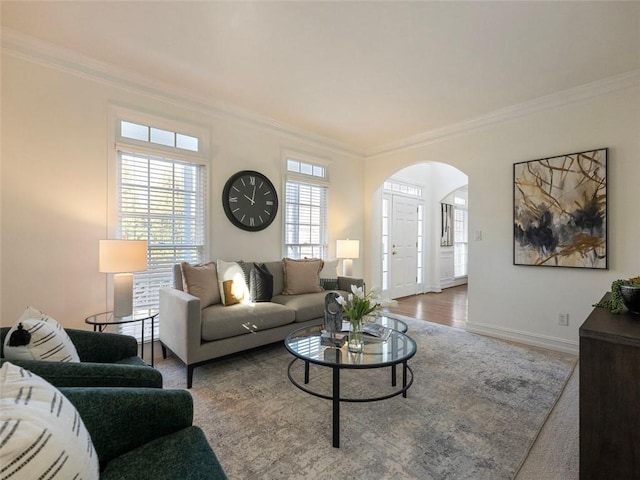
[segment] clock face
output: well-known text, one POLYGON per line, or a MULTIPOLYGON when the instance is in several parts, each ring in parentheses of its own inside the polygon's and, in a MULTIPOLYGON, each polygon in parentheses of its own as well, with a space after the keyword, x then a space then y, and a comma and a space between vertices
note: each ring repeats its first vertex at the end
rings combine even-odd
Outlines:
POLYGON ((240 171, 228 179, 223 190, 222 201, 225 212, 230 221, 239 228, 249 231, 259 231, 269 226, 273 221, 277 212, 278 206, 277 194, 273 185, 265 176, 255 171, 240 171))

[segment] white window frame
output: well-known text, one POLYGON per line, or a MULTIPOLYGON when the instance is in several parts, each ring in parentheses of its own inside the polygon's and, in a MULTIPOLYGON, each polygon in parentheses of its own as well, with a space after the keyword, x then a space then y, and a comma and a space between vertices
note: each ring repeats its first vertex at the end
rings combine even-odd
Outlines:
MULTIPOLYGON (((202 241, 198 248, 200 253, 197 261, 202 261, 209 249, 209 206, 210 162, 208 154, 209 150, 209 130, 203 127, 148 114, 117 106, 111 106, 109 110, 110 138, 110 150, 108 170, 108 227, 107 238, 123 238, 120 226, 120 169, 120 152, 126 152, 144 157, 171 159, 175 162, 200 165, 202 178, 202 191, 198 193, 202 219, 202 241), (198 152, 160 144, 135 140, 120 135, 120 125, 123 120, 198 138, 198 152)), ((160 275, 161 279, 153 278, 153 274, 148 271, 134 274, 134 311, 157 310, 158 305, 147 298, 136 289, 136 279, 144 284, 157 283, 158 287, 172 284, 173 264, 166 271, 160 275)), ((134 336, 140 341, 141 335, 141 322, 120 325, 120 332, 134 336)), ((150 322, 145 322, 147 330, 144 335, 146 339, 150 338, 150 322)), ((179 263, 181 256, 177 255, 171 259, 169 263, 179 263)), ((149 243, 149 251, 161 249, 161 245, 155 246, 149 243)), ((112 289, 112 279, 109 275, 108 290, 112 289)), ((158 338, 158 322, 155 322, 155 334, 158 338)))
POLYGON ((454 257, 454 277, 456 280, 468 277, 468 209, 466 199, 459 197, 454 194, 454 257), (462 222, 462 229, 459 228, 462 222), (461 215, 462 219, 458 219, 461 215))
POLYGON ((328 230, 329 174, 329 162, 321 158, 296 152, 284 151, 282 156, 285 170, 284 180, 283 219, 283 257, 296 258, 312 257, 326 259, 328 254, 329 237, 328 230), (300 227, 297 222, 293 222, 289 216, 294 204, 298 204, 290 197, 294 185, 307 186, 321 193, 320 204, 307 206, 311 209, 318 209, 319 222, 310 222, 309 227, 312 231, 315 227, 320 230, 317 235, 318 242, 305 242, 305 243, 290 241, 293 234, 300 241, 300 227), (296 162, 308 168, 291 169, 291 162, 296 162), (289 230, 297 225, 297 230, 293 233, 289 230))

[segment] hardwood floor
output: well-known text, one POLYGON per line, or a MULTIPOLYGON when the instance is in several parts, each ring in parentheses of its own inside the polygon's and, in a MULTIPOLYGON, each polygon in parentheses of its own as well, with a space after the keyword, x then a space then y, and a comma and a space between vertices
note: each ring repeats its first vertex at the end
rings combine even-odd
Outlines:
POLYGON ((463 285, 445 289, 440 293, 429 293, 411 296, 398 299, 398 306, 387 309, 389 312, 429 321, 445 325, 462 328, 466 325, 467 319, 467 285, 463 285))

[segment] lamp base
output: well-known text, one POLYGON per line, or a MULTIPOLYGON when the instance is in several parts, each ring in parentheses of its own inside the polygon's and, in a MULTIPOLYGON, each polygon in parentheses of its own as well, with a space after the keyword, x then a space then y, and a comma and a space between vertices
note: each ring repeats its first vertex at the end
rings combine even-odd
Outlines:
POLYGON ((133 274, 129 273, 114 274, 113 288, 114 286, 114 305, 113 309, 115 318, 121 318, 131 316, 133 312, 133 274))
POLYGON ((353 275, 353 260, 351 259, 343 259, 343 276, 350 277, 353 275))

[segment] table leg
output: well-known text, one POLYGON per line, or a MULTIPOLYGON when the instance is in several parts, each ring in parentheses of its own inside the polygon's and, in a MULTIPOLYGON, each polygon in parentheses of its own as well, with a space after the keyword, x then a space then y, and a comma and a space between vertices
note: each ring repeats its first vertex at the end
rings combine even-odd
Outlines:
POLYGON ((340 448, 340 370, 338 367, 334 367, 333 370, 333 448, 340 448))
POLYGON ((309 383, 309 362, 305 362, 305 368, 304 379, 304 383, 307 384, 309 383))
POLYGON ((406 398, 407 396, 406 385, 407 387, 407 363, 405 360, 403 363, 403 389, 405 389, 402 394, 403 398, 406 398))
POLYGON ((154 339, 155 341, 154 332, 154 319, 152 316, 151 321, 151 366, 154 367, 154 339))
POLYGON ((397 382, 396 365, 394 365, 390 368, 392 369, 391 376, 391 384, 394 388, 396 386, 397 382))
POLYGON ((141 322, 141 357, 143 361, 144 359, 144 333, 145 321, 144 318, 141 322))

